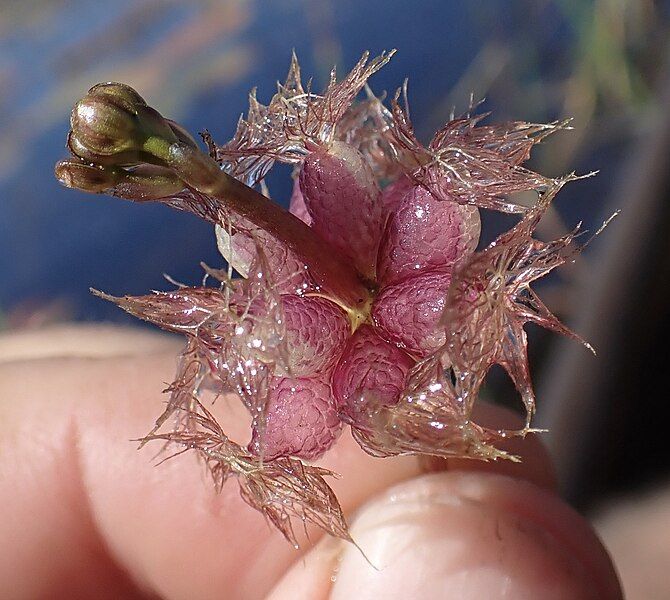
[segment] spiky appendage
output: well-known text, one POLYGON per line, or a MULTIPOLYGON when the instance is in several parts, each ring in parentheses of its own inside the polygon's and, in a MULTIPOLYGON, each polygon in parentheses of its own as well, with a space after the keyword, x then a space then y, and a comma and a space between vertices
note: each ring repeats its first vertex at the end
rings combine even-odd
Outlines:
POLYGON ((535 409, 535 398, 528 366, 527 343, 524 325, 529 322, 577 340, 592 350, 591 346, 562 324, 548 309, 530 287, 531 283, 574 257, 579 250, 570 248, 579 228, 552 242, 543 242, 532 237, 535 228, 556 194, 572 176, 558 181, 543 193, 536 204, 514 228, 500 236, 481 252, 475 253, 455 270, 440 318, 444 343, 414 367, 396 404, 389 405, 380 394, 361 389, 358 401, 351 402, 360 412, 349 419, 356 437, 365 450, 374 455, 389 455, 421 453, 445 457, 465 456, 484 459, 513 458, 493 445, 511 436, 523 436, 532 430, 530 426, 535 409), (526 425, 519 431, 493 430, 481 427, 472 421, 472 412, 481 387, 491 367, 497 364, 505 369, 519 393, 526 409, 526 425))
POLYGON ((329 83, 322 94, 314 94, 311 89, 311 79, 305 88, 302 82, 300 67, 295 52, 284 84, 277 83, 278 90, 266 107, 257 100, 255 88, 249 95, 249 106, 247 118, 240 118, 234 137, 224 145, 216 146, 208 135, 207 140, 212 155, 222 166, 224 170, 249 185, 254 185, 262 180, 276 160, 295 164, 301 162, 312 146, 331 143, 335 138, 335 127, 342 119, 369 78, 389 61, 395 51, 377 56, 369 61, 369 53, 365 52, 359 61, 343 80, 337 81, 335 68, 331 71, 329 83))
MULTIPOLYGON (((283 360, 286 334, 281 300, 274 296, 271 287, 260 287, 268 282, 257 269, 255 276, 248 280, 229 280, 223 288, 181 288, 173 292, 157 292, 148 296, 115 298, 97 293, 134 315, 168 330, 184 333, 188 339, 175 380, 165 390, 169 395, 167 406, 151 430, 141 441, 142 445, 150 441, 163 440, 168 448, 178 444, 183 448, 168 458, 192 449, 202 458, 218 489, 233 475, 238 481, 241 495, 245 502, 262 513, 294 546, 298 546, 292 520, 314 524, 335 536, 351 541, 341 507, 325 478, 336 476, 333 472, 304 462, 298 456, 317 457, 332 444, 341 426, 334 407, 327 422, 312 421, 301 433, 314 438, 306 448, 295 447, 300 434, 288 428, 288 439, 273 439, 283 431, 274 424, 284 413, 276 404, 277 393, 286 392, 286 378, 273 378, 275 369, 291 371, 291 365, 283 360), (213 387, 220 392, 236 391, 253 416, 254 438, 248 449, 230 440, 201 401, 202 390, 213 387), (174 422, 168 432, 159 431, 171 418, 174 422)), ((301 411, 313 411, 313 397, 289 396, 293 400, 292 417, 301 411)), ((328 392, 328 385, 305 379, 301 388, 302 393, 323 395, 328 392)))
MULTIPOLYGON (((262 513, 294 547, 299 548, 293 522, 316 525, 331 535, 352 542, 343 512, 335 495, 324 478, 338 476, 327 469, 308 464, 296 458, 285 456, 264 462, 227 437, 213 416, 198 400, 194 398, 189 409, 178 407, 180 421, 192 424, 192 428, 178 427, 168 433, 149 433, 142 442, 157 440, 181 446, 182 450, 167 457, 172 458, 189 450, 197 453, 203 461, 218 491, 231 476, 238 480, 241 496, 248 505, 262 513)), ((194 397, 196 391, 190 390, 187 395, 194 397)), ((172 394, 177 389, 172 385, 172 394)))
POLYGON ((509 196, 518 192, 533 190, 539 191, 547 189, 555 183, 554 179, 543 176, 522 166, 529 158, 533 146, 557 131, 568 129, 569 120, 542 124, 517 121, 496 125, 479 125, 491 113, 475 114, 468 113, 458 118, 453 118, 434 135, 427 148, 416 138, 410 118, 407 100, 403 109, 399 102, 400 90, 392 103, 392 118, 389 130, 390 144, 395 149, 398 162, 404 166, 406 174, 429 191, 438 200, 454 200, 459 203, 510 213, 524 213, 527 207, 510 200, 509 196))
POLYGON ((590 346, 560 322, 547 308, 529 285, 575 256, 577 250, 569 247, 577 234, 579 228, 554 241, 544 242, 532 237, 537 224, 562 186, 575 177, 569 176, 557 181, 542 194, 538 201, 515 227, 500 236, 485 249, 463 264, 456 272, 450 289, 442 319, 447 339, 445 353, 460 387, 459 394, 471 406, 476 398, 481 382, 492 365, 498 364, 506 370, 521 396, 527 411, 526 431, 535 408, 535 399, 528 368, 527 341, 523 326, 529 322, 579 341, 592 350, 590 346))
POLYGON ((217 287, 186 287, 145 296, 116 298, 100 294, 136 316, 188 338, 165 409, 143 441, 158 440, 196 452, 205 462, 218 488, 235 476, 244 500, 263 514, 295 545, 294 523, 312 524, 351 542, 340 505, 325 479, 333 473, 311 464, 332 446, 346 423, 364 451, 379 457, 406 454, 516 460, 496 446, 506 437, 527 434, 535 404, 528 366, 524 325, 530 322, 575 338, 538 299, 529 285, 570 258, 575 231, 551 243, 532 238, 536 225, 561 187, 573 177, 549 179, 523 167, 534 144, 567 123, 480 125, 483 115, 451 119, 426 148, 416 140, 406 111, 394 100, 389 111, 366 85, 367 79, 390 59, 387 53, 368 62, 367 52, 348 76, 338 83, 333 74, 325 91, 319 96, 303 85, 295 55, 287 79, 266 107, 251 94, 249 113, 230 142, 219 147, 205 134, 209 154, 201 152, 185 131, 150 108, 134 90, 120 84, 99 84, 74 108, 69 146, 75 158, 59 163, 56 175, 68 186, 140 201, 158 201, 195 214, 215 225, 217 244, 228 265, 228 271, 206 268, 207 278, 219 281, 217 287), (527 409, 526 425, 519 431, 494 430, 475 424, 471 414, 481 386, 493 364, 502 366, 513 380, 527 409), (202 391, 236 395, 251 415, 251 440, 231 441, 203 404, 202 391), (295 185, 288 212, 255 190, 276 160, 294 165, 295 185), (480 231, 479 208, 525 213, 518 224, 482 251, 476 252, 480 231), (521 206, 510 193, 536 191, 539 201, 532 207, 521 206), (354 103, 365 85, 367 98, 354 103))

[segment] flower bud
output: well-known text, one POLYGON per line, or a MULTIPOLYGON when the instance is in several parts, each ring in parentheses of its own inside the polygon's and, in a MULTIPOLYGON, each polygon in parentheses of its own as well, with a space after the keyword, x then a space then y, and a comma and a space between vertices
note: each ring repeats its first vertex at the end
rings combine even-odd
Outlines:
POLYGON ((90 88, 87 95, 99 97, 105 95, 115 99, 120 104, 124 105, 128 111, 133 111, 138 106, 146 106, 146 101, 140 96, 138 92, 131 87, 125 84, 113 82, 106 82, 97 84, 90 88))
POLYGON ((118 154, 129 150, 140 149, 144 137, 138 122, 136 114, 125 110, 111 98, 86 96, 77 103, 72 111, 71 122, 70 149, 83 158, 92 158, 96 155, 108 156, 118 154))
POLYGON ((92 193, 107 193, 120 197, 135 200, 150 200, 168 197, 178 193, 186 187, 183 181, 169 170, 152 165, 143 165, 132 170, 112 167, 93 166, 74 160, 65 160, 57 163, 55 170, 56 176, 60 183, 68 187, 92 193))
POLYGON ((87 161, 101 164, 114 165, 131 164, 141 162, 153 162, 144 147, 148 139, 159 140, 169 144, 174 142, 178 139, 167 121, 156 111, 148 106, 135 90, 122 84, 109 83, 93 86, 87 95, 75 104, 71 117, 71 130, 68 140, 68 145, 71 152, 87 161))
POLYGON ((119 169, 120 175, 116 184, 109 192, 116 196, 137 201, 158 199, 170 197, 184 190, 187 186, 178 176, 168 169, 153 165, 142 165, 130 171, 119 169))
POLYGON ((103 168, 72 160, 64 160, 57 163, 55 169, 55 174, 59 182, 63 185, 69 188, 74 188, 93 193, 100 193, 112 187, 115 183, 116 176, 113 170, 103 168))

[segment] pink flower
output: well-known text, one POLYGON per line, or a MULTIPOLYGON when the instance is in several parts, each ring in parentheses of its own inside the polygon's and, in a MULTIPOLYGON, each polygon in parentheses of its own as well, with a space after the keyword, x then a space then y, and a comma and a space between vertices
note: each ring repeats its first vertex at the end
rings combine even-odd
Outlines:
POLYGON ((185 132, 147 107, 137 93, 119 84, 93 88, 85 101, 87 120, 82 121, 78 104, 73 113, 72 153, 78 158, 58 164, 58 177, 68 185, 138 200, 157 200, 207 219, 215 225, 218 247, 230 266, 228 272, 207 268, 208 276, 219 281, 217 287, 189 287, 137 297, 106 297, 136 316, 186 336, 187 344, 167 407, 146 439, 165 439, 199 451, 219 485, 236 474, 245 501, 261 511, 294 543, 290 518, 314 521, 334 535, 349 538, 339 505, 323 478, 330 473, 309 464, 330 449, 346 424, 364 450, 378 456, 411 453, 484 458, 509 457, 494 444, 504 436, 526 434, 534 408, 523 327, 529 321, 573 337, 530 290, 530 283, 565 261, 573 234, 547 244, 531 237, 537 223, 560 187, 573 176, 554 181, 522 167, 535 143, 566 124, 510 123, 498 126, 479 126, 482 116, 453 119, 425 147, 415 138, 407 111, 394 99, 389 110, 367 88, 367 99, 354 103, 369 77, 389 60, 389 53, 368 61, 367 53, 340 83, 333 74, 325 91, 319 96, 304 88, 295 55, 287 79, 266 107, 251 94, 249 112, 231 141, 219 147, 205 134, 211 158, 201 153, 185 132), (490 431, 472 422, 471 412, 482 382, 494 364, 502 365, 518 388, 529 416, 525 428, 517 432, 490 431), (236 393, 253 416, 249 444, 229 440, 199 399, 202 389, 236 393), (294 165, 294 189, 288 213, 247 186, 259 185, 276 160, 294 165), (524 213, 518 225, 478 253, 481 208, 524 213), (538 204, 527 210, 509 195, 531 189, 538 193, 538 204), (112 113, 115 119, 91 118, 91 105, 112 113), (177 416, 174 428, 166 433, 161 429, 170 416, 177 416), (121 122, 122 130, 109 133, 109 123, 121 122), (115 148, 105 148, 105 139, 114 139, 115 148), (154 145, 156 135, 166 143, 154 145))

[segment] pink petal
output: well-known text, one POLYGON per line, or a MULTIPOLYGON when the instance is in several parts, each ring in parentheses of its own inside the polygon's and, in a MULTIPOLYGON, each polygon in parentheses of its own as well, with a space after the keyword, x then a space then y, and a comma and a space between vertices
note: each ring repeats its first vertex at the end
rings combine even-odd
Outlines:
POLYGON ((407 373, 413 365, 413 360, 400 349, 380 338, 371 326, 363 325, 355 333, 349 342, 333 375, 333 391, 341 411, 351 418, 361 411, 360 403, 365 401, 365 397, 374 397, 375 402, 381 405, 392 405, 396 403, 405 385, 407 373))
POLYGON ((380 199, 380 192, 370 168, 360 153, 352 147, 342 142, 334 142, 327 148, 318 148, 306 157, 300 175, 300 186, 309 212, 313 220, 312 227, 344 256, 352 261, 361 274, 369 278, 374 279, 376 256, 383 226, 383 211, 380 199))
POLYGON ((343 350, 351 330, 350 322, 343 310, 327 299, 316 297, 302 297, 294 295, 283 295, 282 299, 286 330, 286 336, 289 353, 289 365, 293 376, 302 376, 318 374, 324 374, 333 367, 343 350))
POLYGON ((296 178, 293 188, 292 195, 290 199, 289 211, 308 225, 312 225, 312 218, 307 208, 300 186, 299 180, 296 178))
POLYGON ((470 206, 465 206, 446 200, 437 200, 422 186, 414 186, 405 196, 389 220, 381 246, 379 254, 378 281, 389 283, 394 282, 423 270, 435 268, 448 269, 475 250, 478 242, 480 230, 480 222, 478 210, 470 206))
POLYGON ((256 256, 256 249, 252 239, 247 234, 241 233, 234 233, 230 236, 228 230, 219 225, 215 225, 215 232, 218 250, 225 260, 229 263, 232 268, 244 277, 248 277, 251 266, 256 256))
POLYGON ((223 227, 216 226, 217 246, 224 259, 229 262, 236 271, 247 278, 250 269, 257 256, 259 247, 262 251, 272 277, 274 289, 281 293, 291 293, 302 292, 315 286, 305 266, 290 249, 278 242, 264 231, 256 228, 249 224, 244 223, 248 228, 249 233, 242 231, 235 232, 230 239, 228 233, 223 227))
POLYGON ((336 406, 329 385, 317 379, 281 377, 273 379, 266 409, 265 429, 261 432, 258 427, 254 427, 249 450, 268 461, 281 456, 294 456, 310 460, 317 458, 330 448, 339 435, 341 428, 336 406))
POLYGON ((388 340, 402 347, 410 354, 422 358, 434 352, 445 343, 445 329, 438 324, 443 313, 451 279, 450 271, 435 270, 411 277, 383 289, 377 298, 372 310, 373 321, 388 340))
POLYGON ((392 214, 398 207, 407 193, 417 185, 413 180, 406 176, 402 176, 394 182, 390 184, 383 190, 381 200, 386 214, 392 214))

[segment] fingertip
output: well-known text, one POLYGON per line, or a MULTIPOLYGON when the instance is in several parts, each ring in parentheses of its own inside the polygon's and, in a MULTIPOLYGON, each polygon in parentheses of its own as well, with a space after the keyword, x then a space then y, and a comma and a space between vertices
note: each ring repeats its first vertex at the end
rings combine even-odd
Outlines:
POLYGON ((398 597, 429 598, 437 596, 447 598, 595 598, 612 599, 621 597, 616 576, 608 556, 586 521, 553 496, 532 484, 499 475, 453 472, 427 476, 396 486, 368 506, 359 516, 351 531, 369 559, 378 569, 373 569, 355 548, 348 548, 344 551, 337 580, 330 595, 334 599, 350 597, 357 590, 357 598, 398 597))
POLYGON ((296 564, 275 589, 275 600, 286 597, 287 584, 309 590, 313 597, 346 598, 478 598, 551 599, 556 598, 613 600, 622 597, 616 575, 606 552, 586 521, 555 497, 535 485, 503 476, 483 473, 451 472, 424 476, 396 485, 364 507, 352 525, 352 535, 366 556, 352 545, 341 545, 341 555, 334 560, 330 549, 327 554, 318 546, 311 552, 321 556, 306 556, 305 562, 312 570, 308 581, 304 566, 296 564))
POLYGON ((0 364, 5 363, 43 359, 84 358, 100 359, 122 356, 138 356, 175 351, 180 343, 174 336, 134 327, 123 327, 105 324, 84 324, 64 323, 37 329, 27 329, 0 333, 0 364))

